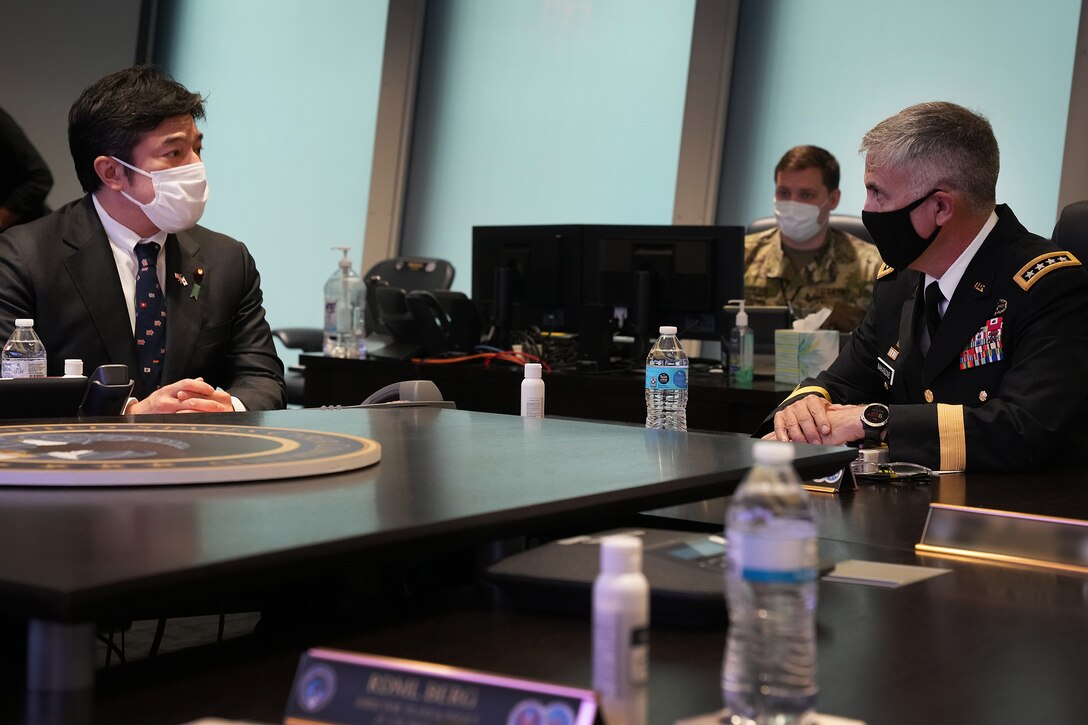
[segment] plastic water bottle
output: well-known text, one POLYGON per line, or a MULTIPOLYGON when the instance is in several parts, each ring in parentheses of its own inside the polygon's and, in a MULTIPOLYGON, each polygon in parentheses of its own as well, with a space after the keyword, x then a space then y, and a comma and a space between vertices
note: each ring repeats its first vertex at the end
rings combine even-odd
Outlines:
POLYGON ((759 440, 754 447, 755 464, 735 493, 726 517, 727 550, 726 591, 730 619, 722 680, 723 698, 733 725, 796 725, 815 722, 816 670, 815 610, 817 599, 817 528, 811 502, 792 466, 793 452, 791 444, 759 440))
POLYGON ((334 250, 341 250, 343 255, 338 264, 338 269, 325 283, 324 334, 323 350, 326 356, 344 358, 366 358, 366 345, 364 325, 364 315, 366 292, 364 281, 352 268, 348 254, 351 247, 335 245, 334 250))
POLYGON ((600 572, 593 584, 593 687, 599 693, 605 722, 611 725, 644 725, 647 721, 647 702, 649 615, 649 584, 642 571, 642 541, 636 536, 616 535, 603 538, 600 544, 600 572))
POLYGON ((686 408, 688 394, 688 359, 676 335, 678 329, 673 326, 660 326, 659 331, 660 336, 651 349, 646 362, 646 428, 657 429, 687 431, 686 408))
POLYGON ((44 345, 33 329, 34 319, 20 318, 15 321, 15 329, 3 348, 0 366, 0 377, 9 378, 45 377, 47 368, 47 355, 44 345))

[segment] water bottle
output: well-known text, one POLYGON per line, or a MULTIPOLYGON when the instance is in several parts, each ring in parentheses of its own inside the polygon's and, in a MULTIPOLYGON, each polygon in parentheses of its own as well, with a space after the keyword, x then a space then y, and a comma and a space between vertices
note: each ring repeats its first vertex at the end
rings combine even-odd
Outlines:
POLYGON ((642 540, 632 535, 615 535, 602 538, 600 544, 600 572, 593 584, 593 687, 599 693, 605 722, 611 725, 644 725, 647 721, 647 702, 649 615, 650 587, 642 569, 642 540))
POLYGON ((817 528, 811 502, 792 466, 793 450, 791 444, 759 440, 754 447, 755 464, 734 494, 726 516, 728 555, 726 570, 726 595, 730 617, 722 679, 723 699, 733 725, 796 725, 815 722, 816 668, 815 611, 817 596, 817 528))
POLYGON ((682 431, 687 431, 686 408, 688 393, 688 359, 676 335, 678 329, 673 326, 660 326, 659 331, 660 336, 651 349, 646 362, 646 428, 682 431))
POLYGON ((45 347, 33 329, 34 319, 20 318, 15 321, 15 329, 3 348, 0 366, 0 377, 9 378, 46 377, 47 357, 45 347))
POLYGON ((364 281, 353 271, 348 254, 351 248, 343 245, 330 248, 342 251, 343 257, 339 261, 337 270, 325 283, 324 334, 323 350, 326 356, 344 358, 366 358, 366 345, 364 325, 364 313, 366 293, 364 281))

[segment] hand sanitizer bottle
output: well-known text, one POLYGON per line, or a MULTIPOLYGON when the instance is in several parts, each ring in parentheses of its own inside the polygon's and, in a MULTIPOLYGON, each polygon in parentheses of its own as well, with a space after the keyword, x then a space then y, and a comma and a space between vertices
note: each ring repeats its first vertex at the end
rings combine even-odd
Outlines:
POLYGON ((728 353, 728 373, 730 385, 746 386, 753 382, 753 356, 754 338, 752 329, 748 327, 748 316, 745 310, 745 303, 743 299, 731 302, 739 302, 740 308, 736 316, 735 325, 730 331, 727 343, 728 353))

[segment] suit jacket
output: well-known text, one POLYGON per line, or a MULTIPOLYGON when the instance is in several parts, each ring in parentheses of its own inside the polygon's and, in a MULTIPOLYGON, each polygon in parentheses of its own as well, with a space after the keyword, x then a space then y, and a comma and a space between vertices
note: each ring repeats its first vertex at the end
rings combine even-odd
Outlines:
MULTIPOLYGON (((1082 433, 1088 378, 1082 369, 1088 357, 1088 274, 1075 256, 1028 232, 1005 205, 997 207, 999 220, 969 265, 951 299, 928 353, 923 355, 917 345, 918 326, 924 324, 923 273, 882 268, 875 286, 873 304, 848 346, 826 372, 803 382, 782 405, 814 393, 836 403, 859 404, 884 401, 890 409, 887 438, 891 460, 918 462, 935 469, 1002 470, 1026 469, 1049 462, 1055 449, 1072 433, 1082 433)), ((761 427, 761 432, 770 431, 774 414, 761 427)))
MULTIPOLYGON (((0 237, 0 335, 5 340, 13 330, 15 318, 31 317, 48 353, 48 375, 62 375, 64 358, 81 358, 88 374, 101 364, 122 363, 137 371, 135 346, 125 301, 109 242, 89 195, 29 224, 14 227, 0 237)), ((196 376, 229 392, 251 410, 284 408, 286 400, 283 367, 276 353, 264 310, 259 274, 246 246, 226 236, 198 226, 166 237, 165 295, 167 302, 166 352, 162 384, 196 376), (194 296, 198 267, 204 270, 199 294, 194 296)), ((150 393, 137 384, 135 395, 141 399, 150 393)))

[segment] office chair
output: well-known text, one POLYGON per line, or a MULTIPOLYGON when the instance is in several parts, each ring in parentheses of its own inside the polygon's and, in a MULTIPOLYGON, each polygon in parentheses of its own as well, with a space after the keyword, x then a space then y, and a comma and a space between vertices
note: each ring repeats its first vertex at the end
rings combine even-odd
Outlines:
POLYGON ((420 257, 396 257, 376 263, 363 278, 367 288, 367 306, 364 314, 366 334, 391 334, 388 326, 381 320, 375 291, 380 287, 389 287, 402 289, 407 293, 418 291, 432 292, 450 290, 455 274, 455 270, 452 264, 446 260, 420 257))
MULTIPOLYGON (((272 334, 286 347, 308 353, 321 352, 323 348, 323 330, 319 328, 280 328, 272 330, 272 334)), ((285 379, 287 399, 288 404, 302 406, 304 397, 304 366, 300 365, 289 366, 285 373, 285 379)))
POLYGON ((1073 253, 1083 264, 1088 264, 1088 201, 1078 201, 1067 205, 1062 211, 1052 233, 1052 240, 1055 245, 1073 253))
MULTIPOLYGON (((860 216, 836 214, 831 214, 829 218, 829 225, 839 230, 850 234, 872 244, 872 240, 860 216)), ((774 216, 757 219, 751 222, 746 229, 746 234, 751 234, 771 228, 778 224, 774 216)))

